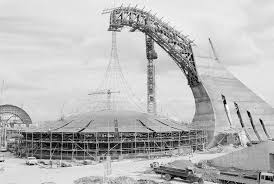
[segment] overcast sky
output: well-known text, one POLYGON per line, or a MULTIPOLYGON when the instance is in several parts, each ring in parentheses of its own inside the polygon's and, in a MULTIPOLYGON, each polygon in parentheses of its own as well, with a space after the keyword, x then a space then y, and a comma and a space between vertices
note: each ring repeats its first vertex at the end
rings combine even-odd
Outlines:
MULTIPOLYGON (((34 121, 39 121, 59 118, 61 109, 64 103, 65 114, 81 103, 86 103, 87 93, 97 87, 104 73, 110 56, 111 38, 111 33, 107 31, 109 20, 108 15, 101 15, 102 10, 112 6, 113 0, 0 0, 0 79, 5 81, 5 89, 0 102, 22 106, 28 112, 34 121)), ((221 61, 226 65, 229 70, 248 86, 273 106, 274 102, 274 86, 272 80, 274 76, 273 70, 274 66, 274 0, 268 0, 261 1, 249 0, 173 0, 169 1, 159 0, 120 1, 116 0, 116 4, 133 5, 138 4, 141 9, 144 5, 147 10, 151 10, 182 32, 194 40, 203 55, 209 54, 209 46, 207 40, 209 35, 213 41, 221 61)), ((191 120, 194 110, 194 101, 184 76, 171 59, 157 46, 159 58, 156 65, 157 69, 157 96, 163 110, 170 115, 186 120, 191 120)), ((136 94, 140 99, 146 99, 146 65, 144 35, 140 32, 132 33, 124 31, 117 36, 120 60, 124 73, 136 94)))

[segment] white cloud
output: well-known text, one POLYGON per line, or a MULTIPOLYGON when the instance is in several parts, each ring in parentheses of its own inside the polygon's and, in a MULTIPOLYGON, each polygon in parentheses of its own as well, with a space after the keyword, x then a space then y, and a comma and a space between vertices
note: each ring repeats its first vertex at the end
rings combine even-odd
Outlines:
MULTIPOLYGON (((101 15, 102 9, 113 6, 111 0, 57 0, 53 1, 35 0, 22 1, 18 0, 0 0, 0 79, 5 80, 10 89, 5 92, 5 102, 19 105, 23 104, 34 120, 52 119, 60 116, 60 108, 64 102, 73 104, 77 103, 77 99, 83 99, 88 91, 96 88, 102 77, 109 59, 111 43, 111 34, 107 32, 108 24, 108 15, 101 15)), ((273 33, 273 1, 267 0, 262 3, 251 0, 195 0, 191 1, 185 0, 173 0, 169 2, 161 0, 140 0, 136 1, 126 0, 116 0, 116 4, 138 4, 140 8, 145 5, 147 9, 152 9, 159 17, 164 16, 164 20, 168 20, 185 34, 189 34, 205 55, 210 53, 207 37, 211 36, 217 51, 223 63, 229 66, 231 70, 252 88, 274 104, 274 99, 269 91, 274 92, 274 87, 261 82, 266 80, 272 75, 271 62, 274 55, 272 51, 274 40, 273 33)), ((174 109, 175 116, 189 120, 194 111, 192 94, 182 73, 167 54, 157 47, 159 58, 156 65, 157 69, 157 97, 166 109, 174 109)), ((146 99, 146 65, 144 35, 140 33, 128 33, 124 31, 118 34, 118 47, 121 64, 129 82, 139 98, 146 99)))

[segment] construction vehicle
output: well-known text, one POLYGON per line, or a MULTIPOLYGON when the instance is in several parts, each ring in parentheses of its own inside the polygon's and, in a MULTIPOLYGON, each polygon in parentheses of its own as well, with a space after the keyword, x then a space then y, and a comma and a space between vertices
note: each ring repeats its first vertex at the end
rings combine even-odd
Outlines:
POLYGON ((201 175, 194 172, 194 168, 190 168, 190 167, 183 169, 174 168, 170 167, 162 166, 157 167, 153 168, 153 171, 157 174, 161 174, 161 177, 164 176, 164 179, 168 181, 172 180, 174 178, 181 178, 182 180, 186 182, 193 183, 203 184, 204 182, 201 175))
POLYGON ((262 172, 262 171, 254 173, 249 174, 245 173, 237 172, 223 172, 221 171, 217 176, 217 180, 222 184, 274 184, 274 173, 268 172, 262 172))

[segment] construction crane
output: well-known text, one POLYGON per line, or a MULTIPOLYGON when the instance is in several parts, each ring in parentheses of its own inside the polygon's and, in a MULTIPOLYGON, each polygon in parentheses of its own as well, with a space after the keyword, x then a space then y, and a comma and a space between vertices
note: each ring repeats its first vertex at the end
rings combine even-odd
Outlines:
POLYGON ((145 38, 146 40, 146 54, 148 62, 147 67, 147 112, 152 114, 156 114, 156 97, 155 80, 155 70, 154 59, 155 61, 158 57, 156 52, 154 48, 154 40, 150 37, 147 34, 145 38))
POLYGON ((109 88, 108 90, 98 91, 92 92, 87 95, 102 95, 106 94, 107 96, 107 109, 110 110, 111 110, 111 94, 116 93, 120 93, 120 91, 111 91, 109 88))

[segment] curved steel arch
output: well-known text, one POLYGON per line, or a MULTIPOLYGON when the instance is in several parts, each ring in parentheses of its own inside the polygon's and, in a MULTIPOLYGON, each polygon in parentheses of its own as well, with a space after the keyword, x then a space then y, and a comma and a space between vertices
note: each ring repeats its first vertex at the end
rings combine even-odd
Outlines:
POLYGON ((5 104, 7 105, 0 105, 0 114, 8 113, 12 114, 16 116, 25 124, 28 128, 31 123, 32 125, 32 121, 30 117, 23 109, 13 105, 5 104))
POLYGON ((109 31, 121 31, 123 27, 127 26, 132 28, 130 31, 132 32, 138 30, 142 32, 150 37, 171 56, 171 57, 183 72, 187 79, 195 100, 195 114, 193 120, 193 125, 198 128, 202 128, 208 130, 208 138, 210 142, 213 138, 215 127, 215 118, 212 103, 206 90, 199 77, 196 67, 193 54, 192 47, 192 41, 161 20, 156 17, 148 12, 138 9, 130 7, 120 7, 114 9, 110 12, 110 16, 109 31))
POLYGON ((175 62, 184 73, 188 80, 188 84, 191 86, 195 86, 200 84, 195 64, 191 45, 192 41, 161 20, 147 12, 135 8, 129 7, 121 7, 115 9, 111 11, 110 20, 109 31, 119 31, 125 26, 132 27, 131 31, 139 30, 149 36, 171 56, 175 62))
MULTIPOLYGON (((246 110, 250 111, 255 120, 254 123, 256 130, 264 140, 268 140, 258 119, 264 119, 265 126, 269 131, 267 132, 274 132, 274 128, 273 124, 274 120, 274 109, 260 97, 247 87, 224 67, 221 63, 209 60, 211 67, 205 67, 204 61, 195 63, 192 48, 192 41, 161 20, 148 12, 138 9, 130 7, 118 7, 120 8, 115 8, 110 11, 110 20, 109 31, 120 31, 123 27, 127 26, 131 27, 131 31, 139 30, 150 37, 170 55, 186 76, 195 100, 195 114, 193 120, 192 126, 199 128, 206 129, 208 133, 208 138, 209 146, 218 142, 218 134, 231 129, 232 123, 235 128, 242 128, 239 122, 238 116, 235 112, 231 111, 231 123, 228 119, 225 112, 223 101, 221 97, 225 96, 227 100, 227 106, 234 108, 233 102, 236 102, 241 106, 242 110, 246 110), (212 68, 214 68, 214 72, 212 72, 212 68), (198 67, 199 74, 197 71, 198 67)), ((254 134, 255 129, 250 125, 248 117, 244 115, 243 120, 248 128, 249 134, 252 138, 252 140, 256 141, 256 137, 254 134)), ((273 133, 270 137, 274 137, 273 133)))

